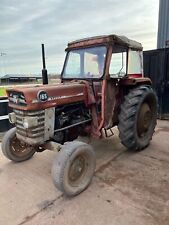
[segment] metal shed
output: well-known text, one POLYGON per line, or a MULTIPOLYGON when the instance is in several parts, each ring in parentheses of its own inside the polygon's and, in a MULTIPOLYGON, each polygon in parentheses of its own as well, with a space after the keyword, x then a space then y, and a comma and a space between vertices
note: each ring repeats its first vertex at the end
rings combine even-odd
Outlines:
POLYGON ((160 48, 165 48, 166 46, 166 41, 169 40, 169 1, 167 0, 160 0, 159 7, 159 14, 158 31, 158 35, 157 46, 158 50, 160 48))
POLYGON ((155 90, 157 94, 158 98, 158 104, 159 104, 158 108, 159 118, 162 119, 169 119, 169 48, 164 48, 162 49, 152 50, 148 51, 144 51, 143 56, 144 54, 144 72, 145 76, 150 77, 153 83, 153 87, 155 90))

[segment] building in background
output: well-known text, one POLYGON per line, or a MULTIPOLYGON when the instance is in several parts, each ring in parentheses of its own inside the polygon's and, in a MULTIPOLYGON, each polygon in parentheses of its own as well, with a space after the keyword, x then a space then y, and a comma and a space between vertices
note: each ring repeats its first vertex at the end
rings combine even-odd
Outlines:
POLYGON ((0 78, 0 84, 3 85, 15 84, 26 83, 36 83, 43 78, 42 77, 41 75, 34 75, 28 74, 30 75, 20 74, 7 74, 1 77, 0 78))
POLYGON ((169 0, 160 0, 159 5, 159 14, 158 29, 157 46, 158 49, 161 48, 169 47, 169 0), (168 41, 168 44, 165 43, 168 41))

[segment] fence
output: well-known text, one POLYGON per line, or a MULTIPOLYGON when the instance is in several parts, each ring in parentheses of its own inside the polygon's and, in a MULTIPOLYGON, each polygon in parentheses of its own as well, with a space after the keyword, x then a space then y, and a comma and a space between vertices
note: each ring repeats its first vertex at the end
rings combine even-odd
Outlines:
POLYGON ((0 98, 0 132, 3 132, 7 130, 13 126, 9 123, 8 118, 8 114, 10 111, 10 109, 8 107, 8 102, 7 98, 3 97, 5 98, 0 98))

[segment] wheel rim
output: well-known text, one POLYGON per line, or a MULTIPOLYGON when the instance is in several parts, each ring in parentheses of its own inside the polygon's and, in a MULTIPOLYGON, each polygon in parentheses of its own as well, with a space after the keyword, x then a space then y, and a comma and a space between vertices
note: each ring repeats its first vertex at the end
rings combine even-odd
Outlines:
POLYGON ((32 153, 33 148, 30 146, 29 146, 26 144, 17 139, 16 135, 15 137, 12 138, 11 143, 11 150, 12 154, 20 158, 21 158, 28 155, 31 151, 32 153))
POLYGON ((153 114, 153 113, 148 103, 143 103, 141 106, 138 116, 137 129, 139 138, 140 137, 145 137, 149 129, 152 122, 153 114))
POLYGON ((80 183, 86 173, 88 165, 87 163, 87 159, 85 155, 80 155, 76 157, 72 162, 70 166, 69 172, 68 175, 69 181, 72 186, 77 185, 77 183, 80 183))

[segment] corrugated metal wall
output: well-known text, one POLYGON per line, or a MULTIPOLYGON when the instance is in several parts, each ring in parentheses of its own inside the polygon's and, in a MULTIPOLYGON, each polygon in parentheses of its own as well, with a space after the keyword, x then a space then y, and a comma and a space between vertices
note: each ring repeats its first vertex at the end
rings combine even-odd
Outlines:
POLYGON ((164 48, 162 49, 144 51, 143 55, 144 57, 144 72, 145 76, 151 78, 153 85, 153 87, 157 94, 158 98, 158 114, 160 119, 169 119, 169 48, 164 48))
POLYGON ((158 31, 157 46, 158 50, 160 48, 165 48, 166 46, 166 40, 169 40, 169 0, 160 0, 159 5, 159 14, 158 31))

